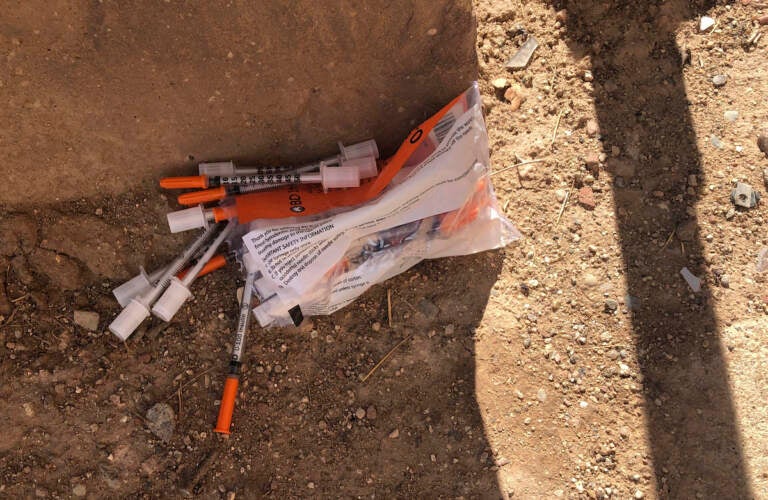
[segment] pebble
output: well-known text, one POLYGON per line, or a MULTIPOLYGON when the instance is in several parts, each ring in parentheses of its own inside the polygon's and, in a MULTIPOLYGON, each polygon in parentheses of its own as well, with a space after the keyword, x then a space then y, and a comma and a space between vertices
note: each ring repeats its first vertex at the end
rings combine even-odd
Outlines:
POLYGON ((586 133, 591 137, 595 136, 599 132, 599 128, 598 123, 594 120, 589 120, 586 125, 586 133))
POLYGON ((729 288, 730 286, 730 279, 729 275, 725 274, 722 274, 720 278, 720 285, 725 288, 729 288))
POLYGON ((547 394, 545 389, 541 388, 537 390, 537 399, 541 402, 545 402, 547 399, 547 394))
POLYGON ((757 18, 757 22, 761 25, 768 25, 768 13, 757 18))
POLYGON ((507 79, 502 77, 503 78, 497 78, 492 81, 492 85, 496 90, 500 91, 505 90, 508 86, 509 88, 509 83, 507 79))
POLYGON ((392 430, 388 436, 391 439, 395 439, 399 437, 399 430, 397 429, 392 430))
POLYGON ((725 120, 730 122, 734 122, 738 119, 739 115, 739 112, 734 110, 729 110, 724 112, 724 116, 725 120))
POLYGON ((73 319, 74 323, 81 327, 90 331, 97 331, 98 329, 100 317, 98 313, 90 311, 76 310, 74 312, 73 319))
POLYGON ((724 144, 720 138, 714 135, 711 135, 710 140, 711 144, 715 147, 721 150, 724 146, 724 144))
POLYGON ((559 189, 555 191, 555 196, 558 202, 562 203, 565 199, 567 195, 567 191, 563 189, 559 189))
POLYGON ((583 75, 583 80, 586 82, 592 82, 594 79, 593 72, 586 70, 583 75))
POLYGON ((513 86, 506 89, 504 93, 504 99, 510 103, 510 111, 517 111, 521 106, 525 99, 520 87, 513 86))
POLYGON ((585 186, 580 189, 578 193, 578 202, 586 209, 590 210, 595 209, 596 203, 593 191, 590 187, 585 186))
POLYGON ((611 341, 612 340, 612 336, 610 332, 606 331, 605 331, 600 334, 600 338, 601 342, 605 342, 606 343, 611 341))
POLYGON ((738 182, 731 193, 731 200, 734 205, 744 208, 754 208, 758 203, 760 199, 760 194, 754 190, 749 184, 738 182))
POLYGON ((622 377, 628 377, 632 374, 631 373, 629 366, 623 363, 619 363, 619 375, 622 377))
POLYGON ((715 24, 715 20, 711 17, 707 16, 702 16, 699 27, 700 31, 701 32, 705 32, 711 29, 712 29, 715 24))
POLYGON ((366 416, 366 410, 362 408, 358 408, 355 413, 355 417, 359 420, 363 420, 366 416))
POLYGON ((381 324, 378 322, 374 322, 372 325, 372 331, 377 332, 379 332, 381 328, 381 324))
POLYGON ((644 494, 642 491, 638 490, 636 490, 634 494, 634 498, 638 500, 639 500, 644 498, 644 494))
POLYGON ((74 496, 79 497, 85 497, 87 492, 87 490, 85 486, 81 484, 78 484, 74 486, 72 491, 74 496))
POLYGON ((735 209, 733 208, 729 208, 725 215, 726 220, 730 220, 733 219, 736 213, 735 209))
POLYGON ((723 87, 727 82, 727 76, 725 75, 719 74, 721 75, 716 75, 712 78, 712 82, 715 87, 720 88, 718 87, 723 87))
POLYGON ((375 420, 377 417, 377 411, 375 407, 374 406, 370 406, 366 409, 365 414, 366 418, 370 420, 375 420))
POLYGON ((609 313, 613 313, 614 312, 618 309, 618 302, 612 299, 607 299, 605 302, 605 311, 609 313))
POLYGON ((768 158, 768 132, 767 132, 760 134, 757 139, 757 145, 761 152, 762 151, 768 158))
POLYGON ((768 189, 768 168, 764 168, 762 173, 763 175, 763 179, 766 189, 768 189))
POLYGON ((147 411, 146 416, 147 425, 152 433, 162 440, 166 442, 170 440, 173 434, 175 426, 175 416, 174 411, 171 406, 165 403, 157 403, 147 411))
POLYGON ((583 276, 583 281, 584 285, 591 288, 596 286, 600 283, 599 282, 598 278, 592 274, 588 273, 583 276))
POLYGON ((585 166, 593 175, 597 175, 599 172, 600 158, 598 153, 592 153, 588 154, 585 159, 585 166))

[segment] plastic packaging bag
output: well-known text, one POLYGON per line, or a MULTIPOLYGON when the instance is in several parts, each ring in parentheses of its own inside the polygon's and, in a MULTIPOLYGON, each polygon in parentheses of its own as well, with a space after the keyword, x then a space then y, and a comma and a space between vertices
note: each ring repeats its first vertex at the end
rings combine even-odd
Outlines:
POLYGON ((357 208, 309 217, 253 221, 242 242, 248 254, 247 264, 251 271, 261 274, 255 285, 263 300, 253 311, 262 327, 292 324, 299 317, 330 314, 350 303, 372 286, 406 270, 424 259, 470 254, 501 247, 519 238, 519 233, 499 211, 489 176, 488 139, 480 107, 480 97, 476 84, 466 91, 431 130, 422 130, 428 137, 412 155, 403 168, 379 197, 357 208))

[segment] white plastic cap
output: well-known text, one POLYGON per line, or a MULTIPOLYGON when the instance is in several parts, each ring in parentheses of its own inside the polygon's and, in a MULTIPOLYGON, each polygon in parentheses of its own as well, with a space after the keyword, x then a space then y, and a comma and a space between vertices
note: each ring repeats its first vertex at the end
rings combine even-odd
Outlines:
POLYGON ((192 296, 189 290, 178 278, 173 277, 165 293, 157 300, 152 309, 154 315, 167 322, 171 320, 188 298, 192 296))
POLYGON ((138 275, 119 286, 115 288, 112 292, 118 302, 122 307, 126 307, 132 299, 143 294, 145 292, 151 287, 151 282, 143 267, 138 275))
POLYGON ((236 175, 235 167, 233 162, 229 161, 230 162, 220 162, 200 163, 198 167, 199 169, 199 175, 203 175, 211 177, 216 176, 232 176, 236 175))
POLYGON ((321 168, 322 184, 325 191, 332 188, 339 188, 360 187, 360 173, 356 167, 345 166, 333 167, 329 167, 323 164, 321 168))
POLYGON ((136 330, 143 320, 149 317, 150 313, 147 307, 136 299, 132 299, 119 315, 113 321, 109 326, 109 330, 119 338, 124 341, 136 330))
POLYGON ((348 146, 344 146, 341 142, 338 142, 341 153, 342 160, 350 160, 358 158, 371 157, 378 159, 379 157, 379 153, 377 145, 374 139, 365 141, 348 146))
POLYGON ((208 223, 202 204, 194 207, 173 212, 167 213, 167 219, 171 233, 175 233, 198 228, 208 228, 208 223))
POLYGON ((368 156, 370 157, 359 158, 342 162, 341 166, 345 167, 348 166, 357 168, 361 179, 365 179, 375 177, 378 175, 378 170, 376 160, 373 156, 368 156))

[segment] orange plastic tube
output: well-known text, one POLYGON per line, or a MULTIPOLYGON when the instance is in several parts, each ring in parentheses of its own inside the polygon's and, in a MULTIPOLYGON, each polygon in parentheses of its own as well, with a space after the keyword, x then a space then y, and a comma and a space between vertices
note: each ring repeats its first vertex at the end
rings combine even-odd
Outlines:
POLYGON ((167 177, 160 180, 160 187, 167 189, 173 189, 196 188, 204 189, 208 187, 208 180, 206 176, 188 176, 186 177, 167 177))
POLYGON ((215 432, 228 435, 232 432, 230 430, 239 381, 239 376, 234 374, 229 374, 225 382, 224 389, 219 410, 216 426, 214 429, 215 432))
MULTIPOLYGON (((217 254, 209 260, 209 261, 201 270, 197 276, 198 278, 205 275, 213 272, 217 270, 226 266, 227 262, 225 256, 221 254, 217 254)), ((175 276, 179 279, 182 280, 189 270, 190 269, 184 269, 175 276)))
POLYGON ((178 197, 178 202, 183 205, 192 206, 219 200, 224 199, 227 195, 225 187, 221 186, 221 187, 188 193, 183 194, 178 197))

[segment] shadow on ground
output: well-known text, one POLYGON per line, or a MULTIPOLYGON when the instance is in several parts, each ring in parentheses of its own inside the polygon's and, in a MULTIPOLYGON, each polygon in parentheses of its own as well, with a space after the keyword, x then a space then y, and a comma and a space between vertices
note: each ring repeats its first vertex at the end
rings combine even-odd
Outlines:
POLYGON ((661 498, 750 498, 751 494, 718 330, 717 318, 706 285, 701 294, 692 295, 679 273, 685 265, 696 275, 704 276, 707 272, 702 253, 695 208, 704 180, 683 79, 685 54, 676 44, 675 33, 681 21, 693 19, 713 6, 714 2, 621 2, 594 0, 559 2, 557 8, 568 8, 567 30, 573 52, 590 56, 595 80, 595 100, 600 132, 614 184, 613 194, 629 292, 640 303, 632 312, 632 322, 643 379, 649 435, 658 493, 661 498), (690 175, 698 176, 698 187, 688 181, 690 175), (619 154, 612 153, 613 146, 619 147, 619 154))
POLYGON ((104 329, 118 311, 109 292, 138 261, 153 266, 170 259, 184 240, 152 229, 168 207, 166 202, 148 202, 144 194, 117 199, 91 200, 41 209, 32 217, 19 213, 10 218, 18 234, 0 257, 12 309, 0 323, 1 423, 6 430, 0 437, 0 497, 67 496, 85 491, 89 497, 168 496, 200 495, 205 498, 248 498, 351 497, 420 498, 435 497, 500 498, 493 459, 475 396, 474 334, 502 265, 501 251, 425 263, 373 289, 346 309, 297 329, 262 330, 254 327, 246 344, 245 369, 230 439, 212 433, 237 311, 234 293, 239 274, 233 269, 220 271, 195 282, 195 297, 171 325, 148 324, 122 346, 104 329), (104 269, 114 278, 97 277, 89 258, 43 249, 56 244, 50 235, 58 221, 66 219, 82 228, 131 228, 112 243, 126 259, 121 269, 104 269), (144 415, 156 403, 170 404, 176 415, 176 430, 166 443, 149 432, 144 415), (92 333, 71 323, 75 308, 99 312, 100 328, 92 333), (403 339, 409 339, 364 383, 359 379, 403 339), (393 325, 389 327, 387 289, 391 290, 393 325), (59 259, 53 269, 44 265, 49 252, 59 259), (90 215, 100 208, 98 220, 90 215))

